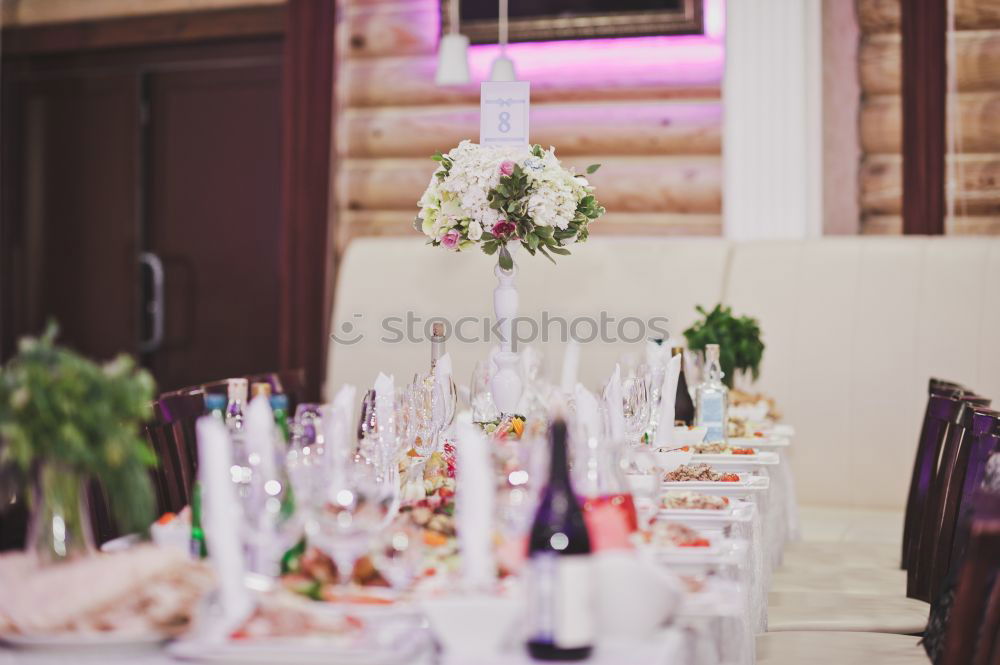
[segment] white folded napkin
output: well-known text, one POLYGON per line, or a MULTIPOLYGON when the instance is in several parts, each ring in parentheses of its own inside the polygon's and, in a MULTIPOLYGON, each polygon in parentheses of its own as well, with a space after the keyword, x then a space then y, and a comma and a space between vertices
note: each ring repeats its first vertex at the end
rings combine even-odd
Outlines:
POLYGON ((251 400, 246 412, 245 431, 245 438, 249 453, 257 458, 252 460, 254 473, 258 473, 265 482, 276 477, 275 450, 275 427, 272 410, 268 398, 260 395, 251 400))
POLYGON ((435 368, 435 378, 442 386, 442 390, 446 390, 453 373, 453 366, 450 354, 447 352, 438 358, 435 368))
POLYGON ((664 339, 662 343, 658 344, 652 339, 647 339, 645 346, 646 363, 651 367, 665 363, 666 359, 669 355, 668 339, 664 339))
MULTIPOLYGON (((344 466, 354 451, 354 445, 352 421, 356 396, 356 387, 350 384, 345 384, 340 388, 335 396, 331 407, 327 410, 324 425, 324 439, 325 443, 324 462, 333 472, 335 481, 334 486, 338 487, 342 486, 341 479, 336 475, 345 472, 344 466)), ((376 396, 376 411, 378 419, 378 402, 376 396)))
POLYGON ((494 562, 492 537, 493 525, 494 480, 490 455, 481 428, 472 422, 471 414, 464 412, 458 416, 457 426, 456 475, 456 529, 462 556, 462 574, 466 590, 491 590, 496 582, 496 567, 494 562))
POLYGON ((565 345, 560 385, 562 392, 566 395, 572 394, 577 380, 581 349, 579 343, 572 339, 565 345))
POLYGON ((597 623, 602 641, 611 638, 625 638, 635 640, 648 639, 669 622, 679 608, 685 593, 679 578, 662 565, 658 565, 635 550, 606 550, 593 555, 597 590, 597 623))
POLYGON ((670 446, 673 441, 675 414, 675 406, 679 376, 681 368, 682 355, 678 354, 670 359, 667 364, 667 369, 665 373, 656 434, 655 445, 659 447, 670 446))
POLYGON ((211 627, 209 639, 223 641, 251 614, 255 603, 244 583, 245 569, 242 534, 240 529, 242 509, 230 474, 233 464, 231 439, 224 425, 212 416, 203 416, 196 423, 199 459, 199 478, 202 488, 203 521, 209 555, 219 586, 220 621, 211 627))
POLYGON ((579 383, 577 382, 574 393, 576 419, 582 428, 587 439, 601 440, 604 432, 603 422, 596 396, 579 383))
POLYGON ((623 394, 620 365, 616 364, 606 388, 604 397, 607 410, 611 436, 613 441, 620 442, 625 439, 625 430, 623 394))

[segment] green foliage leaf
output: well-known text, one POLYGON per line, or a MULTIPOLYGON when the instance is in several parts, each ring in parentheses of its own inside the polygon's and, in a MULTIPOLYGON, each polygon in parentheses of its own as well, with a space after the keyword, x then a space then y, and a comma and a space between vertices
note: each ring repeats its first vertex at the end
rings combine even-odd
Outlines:
POLYGON ((760 363, 762 359, 765 346, 761 340, 761 331, 757 319, 747 316, 734 317, 731 308, 719 303, 710 312, 700 305, 695 309, 703 316, 683 333, 690 349, 702 352, 708 344, 720 344, 720 360, 726 385, 732 387, 736 371, 748 372, 755 381, 759 377, 760 363))
POLYGON ((500 246, 498 261, 502 270, 508 271, 513 269, 513 261, 508 249, 507 249, 506 245, 500 246))
POLYGON ((156 464, 156 456, 141 435, 141 425, 151 417, 151 403, 155 388, 151 376, 130 357, 123 355, 102 366, 54 343, 57 328, 51 324, 40 338, 22 340, 18 352, 0 371, 0 473, 16 476, 21 485, 39 468, 57 464, 60 474, 81 479, 95 478, 101 481, 120 527, 124 530, 141 530, 148 526, 153 512, 153 497, 148 468, 156 464))
POLYGON ((596 172, 601 166, 600 162, 595 164, 592 164, 588 166, 586 170, 587 174, 592 174, 596 172))

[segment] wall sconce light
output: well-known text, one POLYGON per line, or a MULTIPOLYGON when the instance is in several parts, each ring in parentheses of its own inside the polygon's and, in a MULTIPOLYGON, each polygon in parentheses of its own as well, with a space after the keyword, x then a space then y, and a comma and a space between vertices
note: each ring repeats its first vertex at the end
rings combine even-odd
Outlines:
POLYGON ((490 81, 517 81, 514 63, 506 54, 506 48, 508 41, 508 0, 499 0, 498 41, 500 52, 491 65, 490 81))
POLYGON ((449 33, 440 38, 438 53, 438 62, 435 79, 437 85, 462 85, 470 83, 470 75, 468 61, 469 38, 459 32, 459 0, 449 0, 449 33))

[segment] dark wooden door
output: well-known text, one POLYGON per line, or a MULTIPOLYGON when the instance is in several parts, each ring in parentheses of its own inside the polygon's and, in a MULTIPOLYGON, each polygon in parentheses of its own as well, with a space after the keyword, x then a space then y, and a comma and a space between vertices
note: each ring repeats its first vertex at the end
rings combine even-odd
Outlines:
POLYGON ((16 148, 16 159, 6 154, 4 227, 4 292, 6 317, 17 320, 19 333, 39 332, 50 318, 59 322, 63 341, 81 352, 102 359, 121 351, 134 351, 138 337, 139 296, 135 262, 139 244, 140 219, 138 210, 140 142, 139 79, 135 74, 99 71, 45 76, 19 81, 5 90, 11 94, 4 107, 13 117, 4 120, 8 135, 4 150, 16 148))
POLYGON ((60 322, 62 342, 101 360, 123 351, 141 356, 163 391, 206 381, 278 369, 281 155, 282 43, 280 37, 20 58, 4 63, 3 158, 0 226, 0 356, 12 354, 17 336, 40 331, 49 317, 60 322), (147 309, 156 292, 143 257, 163 263, 163 340, 149 345, 156 327, 147 309))
POLYGON ((148 247, 163 263, 165 283, 165 334, 161 347, 149 355, 149 362, 163 390, 236 375, 273 370, 278 367, 280 198, 281 78, 280 59, 241 62, 202 63, 199 67, 153 72, 148 77, 149 129, 147 188, 148 247))

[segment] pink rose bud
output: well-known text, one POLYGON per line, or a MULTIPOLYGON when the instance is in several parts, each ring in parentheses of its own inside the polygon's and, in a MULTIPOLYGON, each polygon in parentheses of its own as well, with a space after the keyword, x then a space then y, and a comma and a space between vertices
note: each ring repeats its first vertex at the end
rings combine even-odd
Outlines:
POLYGON ((504 160, 500 165, 500 172, 503 174, 508 176, 512 174, 514 169, 514 162, 510 160, 504 160))
POLYGON ((441 244, 447 248, 451 249, 457 246, 460 238, 460 233, 456 230, 452 229, 443 236, 441 240, 441 244))

